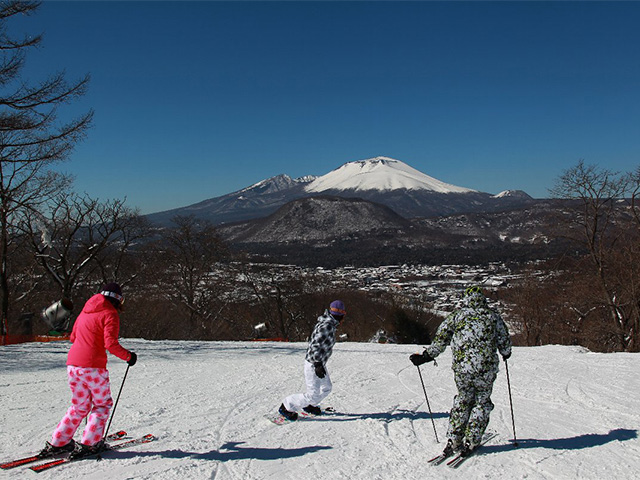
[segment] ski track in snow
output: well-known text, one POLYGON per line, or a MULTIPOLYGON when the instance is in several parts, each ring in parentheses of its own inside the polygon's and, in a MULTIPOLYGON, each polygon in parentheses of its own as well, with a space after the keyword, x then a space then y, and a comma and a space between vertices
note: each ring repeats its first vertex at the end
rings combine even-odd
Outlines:
MULTIPOLYGON (((438 367, 430 363, 420 366, 438 436, 437 442, 417 370, 407 358, 421 346, 338 343, 328 366, 335 388, 323 405, 335 407, 336 413, 276 426, 263 417, 276 411, 285 396, 304 389, 303 366, 306 344, 151 341, 123 339, 121 344, 139 353, 139 363, 130 369, 110 431, 125 429, 133 437, 153 432, 158 441, 105 455, 103 461, 87 460, 36 474, 24 468, 0 472, 0 478, 85 479, 214 479, 218 480, 345 479, 475 478, 544 480, 559 479, 632 479, 640 469, 640 398, 639 354, 594 354, 580 348, 556 346, 516 348, 509 362, 518 447, 511 445, 513 434, 504 364, 495 383, 492 399, 495 406, 488 429, 499 434, 457 470, 426 464, 427 460, 440 452, 445 445, 448 416, 455 392, 449 349, 438 358, 438 367)), ((0 461, 12 459, 40 450, 68 406, 69 398, 65 365, 68 343, 34 344, 0 347, 0 461)), ((112 392, 115 400, 127 365, 110 356, 112 392)))

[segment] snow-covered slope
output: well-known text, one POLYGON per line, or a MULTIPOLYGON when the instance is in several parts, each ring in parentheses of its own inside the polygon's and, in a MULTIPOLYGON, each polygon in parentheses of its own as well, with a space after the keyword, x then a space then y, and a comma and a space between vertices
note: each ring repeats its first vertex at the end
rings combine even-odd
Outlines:
POLYGON ((517 198, 529 200, 532 200, 532 197, 525 192, 521 190, 505 190, 494 196, 494 198, 517 198))
POLYGON ((206 220, 215 224, 240 221, 269 215, 288 202, 306 195, 302 188, 316 177, 309 176, 293 179, 287 175, 281 174, 256 183, 250 186, 226 195, 205 200, 192 205, 147 215, 147 217, 152 223, 162 225, 172 225, 172 219, 177 216, 194 216, 202 220, 206 220))
POLYGON ((375 190, 382 192, 405 189, 410 190, 425 190, 440 193, 461 193, 476 192, 474 190, 445 183, 421 172, 398 160, 386 157, 376 157, 371 159, 349 162, 323 176, 317 178, 305 187, 306 192, 318 193, 327 191, 346 190, 364 191, 375 190))
MULTIPOLYGON (((338 343, 328 366, 335 389, 325 401, 339 412, 334 415, 302 420, 285 426, 275 426, 263 417, 275 410, 286 395, 300 391, 304 385, 302 369, 306 344, 147 341, 122 339, 122 344, 138 353, 138 363, 129 370, 111 430, 125 429, 135 436, 150 432, 158 436, 159 441, 125 451, 106 453, 102 462, 87 460, 39 474, 38 479, 123 479, 152 480, 197 479, 236 480, 433 479, 635 479, 640 468, 640 397, 640 354, 595 354, 578 347, 551 346, 515 349, 509 364, 518 448, 510 445, 513 434, 506 377, 503 364, 491 396, 495 406, 488 428, 499 436, 456 471, 444 465, 432 467, 425 462, 444 448, 447 418, 455 392, 449 348, 434 364, 421 366, 439 442, 436 438, 417 371, 407 358, 420 346, 338 343)), ((11 459, 41 448, 70 402, 65 365, 68 343, 0 346, 0 460, 11 459)), ((110 356, 110 374, 114 398, 121 384, 127 364, 110 356)), ((37 475, 24 468, 0 472, 0 479, 34 479, 37 475)))
POLYGON ((242 197, 247 194, 254 196, 258 194, 262 195, 280 192, 284 190, 288 190, 300 184, 305 184, 312 181, 317 177, 311 176, 306 176, 294 179, 285 174, 282 174, 263 180, 255 184, 228 195, 235 195, 239 197, 242 197))

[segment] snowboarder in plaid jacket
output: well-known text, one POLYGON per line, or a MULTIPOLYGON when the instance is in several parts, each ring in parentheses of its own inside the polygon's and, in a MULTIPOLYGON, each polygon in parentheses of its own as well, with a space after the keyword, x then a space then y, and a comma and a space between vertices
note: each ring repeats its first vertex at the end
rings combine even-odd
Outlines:
POLYGON ((298 416, 297 412, 302 411, 316 415, 321 414, 320 404, 322 400, 328 396, 332 389, 332 385, 329 374, 326 368, 326 364, 331 354, 336 341, 336 330, 346 313, 344 302, 337 300, 330 304, 329 310, 325 310, 323 315, 319 317, 311 335, 305 359, 304 369, 307 392, 291 395, 285 398, 279 409, 279 413, 289 420, 296 420, 298 416))
POLYGON ((447 344, 451 346, 453 356, 452 367, 458 392, 454 399, 453 406, 450 413, 449 428, 447 434, 449 439, 444 454, 449 455, 458 450, 464 455, 468 454, 478 446, 488 424, 490 413, 494 407, 490 398, 499 367, 498 351, 505 361, 511 354, 511 345, 508 330, 501 316, 487 305, 487 301, 479 286, 465 289, 462 308, 447 317, 437 330, 434 342, 421 353, 410 355, 410 359, 416 366, 431 361, 446 349, 447 344))

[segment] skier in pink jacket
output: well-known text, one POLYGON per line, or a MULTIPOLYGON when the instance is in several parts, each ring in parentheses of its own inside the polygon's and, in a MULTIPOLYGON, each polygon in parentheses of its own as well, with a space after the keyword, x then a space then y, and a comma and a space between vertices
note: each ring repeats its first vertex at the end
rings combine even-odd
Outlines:
POLYGON ((120 326, 119 313, 122 309, 124 300, 120 286, 116 283, 105 284, 100 292, 89 299, 75 322, 70 339, 72 343, 67 359, 68 382, 72 393, 72 404, 54 431, 51 440, 39 454, 43 457, 62 452, 71 452, 70 457, 79 457, 99 451, 103 442, 104 431, 113 402, 111 396, 106 350, 133 366, 137 360, 137 355, 121 346, 118 339, 120 326), (73 437, 82 420, 89 415, 82 437, 81 443, 74 443, 73 437))

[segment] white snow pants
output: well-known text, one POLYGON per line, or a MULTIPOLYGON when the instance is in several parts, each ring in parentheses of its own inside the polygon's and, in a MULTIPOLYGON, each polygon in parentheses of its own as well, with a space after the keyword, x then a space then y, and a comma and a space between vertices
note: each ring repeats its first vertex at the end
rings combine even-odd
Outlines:
POLYGON ((328 371, 323 379, 320 378, 316 375, 314 365, 306 360, 304 366, 304 371, 307 391, 303 394, 301 393, 288 396, 283 402, 286 409, 290 411, 300 411, 305 407, 309 405, 318 406, 322 400, 328 396, 332 389, 332 385, 328 371))

